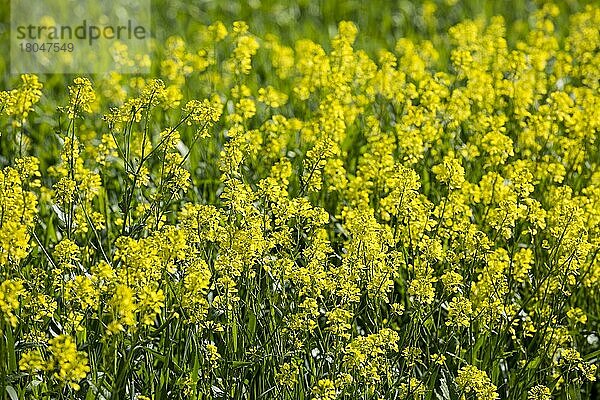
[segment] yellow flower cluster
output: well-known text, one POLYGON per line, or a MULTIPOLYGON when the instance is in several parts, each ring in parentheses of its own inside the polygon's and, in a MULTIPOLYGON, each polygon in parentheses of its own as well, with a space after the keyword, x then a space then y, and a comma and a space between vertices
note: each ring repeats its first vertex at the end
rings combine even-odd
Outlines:
POLYGON ((18 88, 8 91, 0 91, 0 108, 4 114, 12 118, 17 125, 21 125, 27 118, 30 113, 41 98, 43 85, 39 82, 39 78, 35 75, 22 75, 20 85, 18 88))
POLYGON ((39 161, 32 157, 23 159, 18 159, 17 168, 7 167, 0 171, 0 268, 8 272, 18 266, 27 255, 30 249, 30 229, 34 226, 37 209, 38 197, 32 189, 39 185, 39 161))
POLYGON ((588 6, 559 29, 560 8, 543 3, 525 20, 511 25, 501 17, 463 21, 435 34, 436 13, 448 2, 426 2, 419 10, 420 20, 433 37, 400 39, 392 46, 362 49, 358 25, 343 20, 328 42, 306 37, 291 43, 273 35, 255 35, 248 23, 194 25, 198 38, 168 37, 154 71, 160 79, 111 73, 97 79, 75 78, 60 102, 55 134, 47 139, 48 127, 30 114, 38 111, 50 120, 38 77, 25 74, 15 89, 0 92, 1 117, 9 129, 0 138, 0 387, 17 387, 30 398, 141 398, 422 399, 566 399, 596 393, 599 321, 600 247, 600 7, 588 6))
POLYGON ((460 389, 467 393, 474 392, 477 400, 492 400, 499 399, 496 386, 492 384, 486 373, 471 365, 467 365, 459 370, 457 375, 456 382, 460 389))
POLYGON ((85 378, 90 369, 86 352, 78 351, 73 338, 67 335, 61 335, 51 339, 48 343, 48 347, 47 351, 49 355, 47 359, 41 354, 40 350, 34 350, 24 353, 19 364, 21 370, 34 373, 39 372, 44 372, 48 373, 62 385, 67 385, 76 391, 80 389, 79 382, 85 378))

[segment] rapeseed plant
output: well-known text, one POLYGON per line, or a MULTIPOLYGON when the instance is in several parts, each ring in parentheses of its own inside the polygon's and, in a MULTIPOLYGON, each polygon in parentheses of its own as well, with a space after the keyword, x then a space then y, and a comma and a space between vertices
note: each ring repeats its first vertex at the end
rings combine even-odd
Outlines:
POLYGON ((171 36, 154 44, 161 50, 151 76, 125 76, 116 72, 64 81, 23 74, 15 87, 0 93, 0 397, 14 399, 427 399, 534 400, 592 398, 598 394, 600 245, 600 33, 600 7, 588 6, 570 16, 564 28, 559 5, 531 3, 532 12, 517 22, 501 17, 465 19, 449 27, 438 11, 457 2, 426 2, 417 8, 424 35, 400 38, 392 45, 361 48, 363 33, 355 22, 341 21, 329 41, 309 34, 292 42, 271 33, 255 33, 252 20, 202 25, 194 37, 171 36))

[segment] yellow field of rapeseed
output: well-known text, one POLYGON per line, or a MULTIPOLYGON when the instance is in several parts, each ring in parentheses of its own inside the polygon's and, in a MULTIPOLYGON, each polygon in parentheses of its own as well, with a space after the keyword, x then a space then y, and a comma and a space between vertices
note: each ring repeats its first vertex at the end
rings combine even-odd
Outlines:
POLYGON ((600 347, 600 7, 592 4, 565 17, 560 6, 548 3, 532 8, 517 21, 498 16, 472 16, 439 31, 435 2, 426 2, 419 10, 423 32, 364 48, 360 23, 343 19, 334 29, 294 40, 253 27, 253 20, 200 24, 194 37, 173 34, 153 42, 156 52, 151 73, 66 76, 24 74, 5 79, 0 101, 0 399, 302 399, 571 400, 600 398, 597 367, 600 347))

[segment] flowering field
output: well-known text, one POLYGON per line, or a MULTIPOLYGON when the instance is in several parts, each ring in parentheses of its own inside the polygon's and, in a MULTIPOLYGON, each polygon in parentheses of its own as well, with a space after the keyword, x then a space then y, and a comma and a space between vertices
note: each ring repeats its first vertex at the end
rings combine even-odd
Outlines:
POLYGON ((600 398, 597 367, 600 347, 600 7, 566 2, 513 2, 475 10, 476 2, 439 1, 407 6, 380 20, 385 0, 362 13, 352 1, 339 2, 340 11, 325 2, 301 2, 286 9, 209 8, 210 22, 197 8, 159 2, 151 75, 7 75, 7 60, 1 60, 0 123, 0 399, 297 399, 568 400, 600 398))

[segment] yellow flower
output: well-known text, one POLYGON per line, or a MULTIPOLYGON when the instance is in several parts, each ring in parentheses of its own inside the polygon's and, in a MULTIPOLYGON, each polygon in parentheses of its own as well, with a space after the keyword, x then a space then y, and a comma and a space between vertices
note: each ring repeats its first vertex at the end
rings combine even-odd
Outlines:
POLYGON ((52 357, 52 363, 54 372, 53 377, 65 384, 69 385, 72 389, 76 391, 80 389, 79 382, 86 377, 90 369, 88 362, 87 353, 77 350, 75 342, 71 336, 65 335, 60 335, 55 338, 50 340, 48 349, 52 357))
POLYGON ((88 78, 78 77, 73 80, 73 86, 69 86, 69 94, 70 100, 68 112, 68 116, 72 119, 78 114, 82 112, 92 112, 91 105, 96 99, 96 95, 88 78))
POLYGON ((6 322, 12 327, 16 327, 18 322, 17 316, 14 314, 19 310, 20 304, 19 298, 26 294, 22 281, 18 280, 12 280, 5 280, 0 283, 0 309, 6 322))
POLYGON ((300 371, 298 363, 294 362, 290 363, 285 363, 280 366, 279 370, 275 376, 275 379, 278 385, 286 386, 291 389, 299 382, 300 371))
POLYGON ((320 379, 315 386, 313 386, 312 390, 314 394, 314 400, 335 400, 337 397, 337 393, 334 382, 329 379, 320 379))
POLYGON ((459 370, 456 382, 460 389, 467 393, 474 392, 478 400, 492 400, 499 399, 496 386, 491 381, 485 372, 480 370, 474 366, 470 365, 466 365, 459 370))
POLYGON ((6 115, 12 116, 16 119, 15 123, 19 126, 26 120, 30 112, 34 110, 33 106, 41 99, 43 85, 39 82, 39 78, 35 75, 29 74, 20 75, 21 82, 19 88, 11 90, 7 92, 0 92, 0 107, 6 115))
POLYGON ((468 327, 470 326, 472 311, 472 304, 470 300, 461 296, 457 296, 452 299, 448 305, 448 320, 446 321, 446 325, 458 327, 468 327))
POLYGON ((551 397, 551 392, 549 388, 543 385, 537 385, 528 390, 528 400, 551 400, 552 396, 551 397))

